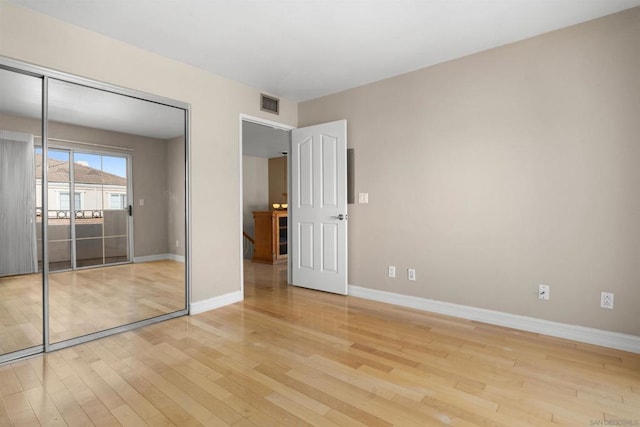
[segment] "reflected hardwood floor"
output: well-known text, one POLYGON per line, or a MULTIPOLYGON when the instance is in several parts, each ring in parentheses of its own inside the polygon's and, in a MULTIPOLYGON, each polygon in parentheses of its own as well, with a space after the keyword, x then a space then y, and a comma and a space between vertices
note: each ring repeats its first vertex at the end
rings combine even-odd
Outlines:
MULTIPOLYGON (((130 264, 50 274, 50 335, 52 343, 171 312, 184 308, 184 264, 173 261, 158 261, 146 263, 130 264)), ((42 279, 40 274, 0 278, 0 354, 42 344, 42 279)))
POLYGON ((246 263, 245 268, 245 301, 198 315, 183 317, 0 367, 0 425, 20 424, 37 425, 214 425, 259 426, 320 425, 363 426, 488 425, 493 426, 610 425, 617 420, 632 426, 640 417, 640 355, 633 354, 374 302, 286 286, 285 268, 246 263))

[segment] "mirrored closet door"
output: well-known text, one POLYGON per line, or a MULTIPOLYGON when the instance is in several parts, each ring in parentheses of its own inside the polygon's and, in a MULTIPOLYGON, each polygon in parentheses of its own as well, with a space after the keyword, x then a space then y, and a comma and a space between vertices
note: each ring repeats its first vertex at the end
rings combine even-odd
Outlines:
POLYGON ((0 170, 0 362, 43 350, 52 350, 187 313, 188 309, 187 162, 188 105, 25 65, 22 74, 11 60, 0 58, 0 170))
POLYGON ((0 158, 0 356, 11 354, 18 357, 31 351, 41 351, 43 344, 42 206, 41 188, 42 176, 42 152, 37 150, 34 136, 41 132, 42 79, 10 70, 0 69, 0 158))

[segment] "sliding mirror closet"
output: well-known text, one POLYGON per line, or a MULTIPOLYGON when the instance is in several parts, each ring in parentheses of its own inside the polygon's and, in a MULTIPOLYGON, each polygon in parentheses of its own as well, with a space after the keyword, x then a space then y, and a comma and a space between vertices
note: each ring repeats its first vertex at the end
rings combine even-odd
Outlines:
POLYGON ((179 102, 110 86, 0 58, 0 244, 0 363, 39 352, 53 350, 184 314, 188 312, 187 151, 188 105, 179 102))

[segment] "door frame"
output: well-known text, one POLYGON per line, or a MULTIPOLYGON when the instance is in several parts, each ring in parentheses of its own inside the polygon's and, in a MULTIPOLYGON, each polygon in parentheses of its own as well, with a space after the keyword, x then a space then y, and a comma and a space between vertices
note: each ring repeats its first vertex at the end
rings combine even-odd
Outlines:
MULTIPOLYGON (((297 127, 251 115, 240 113, 239 118, 239 193, 240 197, 239 204, 239 240, 240 280, 242 299, 244 299, 244 274, 243 239, 242 235, 243 231, 243 139, 243 122, 249 122, 291 132, 297 127)), ((291 185, 291 171, 289 163, 289 156, 287 156, 287 192, 290 193, 291 185)), ((291 258, 287 256, 287 273, 288 283, 291 283, 291 258)), ((287 247, 290 248, 290 233, 287 233, 287 247)), ((289 152, 291 149, 291 137, 289 140, 289 152)), ((289 213, 293 207, 289 205, 289 213)))

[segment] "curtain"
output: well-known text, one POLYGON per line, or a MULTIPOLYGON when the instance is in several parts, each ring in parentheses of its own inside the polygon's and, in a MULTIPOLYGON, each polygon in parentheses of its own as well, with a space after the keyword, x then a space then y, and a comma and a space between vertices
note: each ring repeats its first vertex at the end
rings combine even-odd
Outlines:
POLYGON ((0 276, 24 274, 37 272, 37 246, 35 209, 36 201, 36 194, 34 148, 34 139, 32 135, 9 131, 0 130, 0 276))

